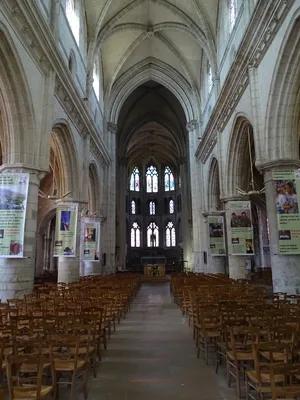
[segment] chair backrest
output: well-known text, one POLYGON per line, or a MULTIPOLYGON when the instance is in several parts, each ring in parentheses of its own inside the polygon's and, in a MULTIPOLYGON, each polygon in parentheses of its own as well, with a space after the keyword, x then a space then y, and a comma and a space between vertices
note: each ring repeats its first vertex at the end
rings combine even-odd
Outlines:
POLYGON ((45 362, 44 358, 40 354, 39 356, 33 355, 23 355, 21 356, 6 356, 6 366, 8 385, 10 400, 14 400, 16 391, 25 399, 30 397, 29 394, 32 390, 36 390, 36 396, 35 400, 41 400, 41 395, 43 372, 43 367, 45 362), (28 371, 30 371, 30 373, 23 374, 24 368, 28 371))

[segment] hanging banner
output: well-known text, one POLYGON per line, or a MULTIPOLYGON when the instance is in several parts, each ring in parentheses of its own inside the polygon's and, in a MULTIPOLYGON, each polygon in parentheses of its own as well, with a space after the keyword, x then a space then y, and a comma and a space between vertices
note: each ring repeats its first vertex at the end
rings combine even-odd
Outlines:
POLYGON ((300 254, 300 218, 298 200, 298 196, 297 194, 300 190, 300 170, 282 170, 273 172, 273 180, 275 181, 276 199, 278 229, 279 245, 279 254, 300 254))
POLYGON ((89 261, 100 262, 100 222, 89 218, 85 218, 82 225, 84 232, 84 242, 82 258, 83 261, 89 261))
POLYGON ((224 217, 222 216, 208 216, 209 239, 209 254, 212 256, 224 256, 226 253, 225 237, 224 228, 224 217))
POLYGON ((254 254, 253 235, 251 213, 251 201, 230 201, 229 206, 231 217, 230 223, 232 252, 232 255, 241 255, 254 254))
POLYGON ((55 234, 54 253, 54 257, 62 256, 65 257, 75 257, 76 253, 77 222, 78 216, 78 203, 62 203, 57 206, 56 217, 56 229, 55 234))
POLYGON ((7 258, 19 258, 23 257, 24 247, 24 237, 26 214, 27 201, 28 197, 29 177, 29 173, 11 173, 9 174, 0 174, 0 257, 7 258))

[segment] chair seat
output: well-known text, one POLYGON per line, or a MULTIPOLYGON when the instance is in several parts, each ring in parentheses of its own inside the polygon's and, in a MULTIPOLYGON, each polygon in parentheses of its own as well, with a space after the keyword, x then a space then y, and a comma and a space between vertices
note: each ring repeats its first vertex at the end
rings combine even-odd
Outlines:
MULTIPOLYGON (((22 364, 21 368, 20 369, 21 372, 26 373, 32 373, 37 372, 37 369, 32 366, 33 365, 22 364)), ((43 369, 49 368, 51 365, 50 361, 49 363, 44 363, 43 365, 43 369)))
MULTIPOLYGON (((282 362, 285 361, 285 354, 280 352, 275 352, 273 353, 272 354, 273 360, 277 362, 282 361, 282 362)), ((270 354, 271 353, 262 351, 260 353, 265 359, 270 360, 270 354)), ((288 358, 291 359, 292 357, 292 353, 288 354, 288 358)))
POLYGON ((208 331, 210 330, 202 331, 202 330, 199 332, 200 336, 207 338, 213 338, 220 337, 220 332, 218 331, 208 331))
MULTIPOLYGON (((36 399, 37 397, 37 392, 36 388, 32 387, 32 388, 24 386, 22 387, 16 387, 13 389, 14 397, 15 400, 27 400, 36 399)), ((53 389, 53 387, 51 386, 42 386, 41 389, 41 396, 42 398, 47 396, 53 389)))
MULTIPOLYGON (((237 351, 236 354, 237 360, 242 361, 248 361, 253 360, 253 356, 252 352, 247 352, 237 351)), ((232 351, 227 351, 227 356, 230 360, 234 360, 235 359, 234 354, 232 351)))
MULTIPOLYGON (((248 378, 257 385, 259 382, 256 372, 257 371, 248 371, 247 374, 248 378)), ((266 372, 262 372, 260 375, 262 384, 263 383, 270 383, 271 377, 270 378, 270 373, 266 372)), ((284 375, 280 374, 276 374, 275 376, 274 374, 274 381, 277 383, 283 382, 284 380, 284 375)), ((271 390, 271 388, 268 389, 271 390)))
MULTIPOLYGON (((70 360, 61 360, 57 359, 55 360, 54 361, 54 367, 56 371, 69 372, 74 371, 74 367, 75 365, 74 361, 70 360)), ((79 360, 77 363, 77 369, 81 369, 82 368, 87 364, 86 360, 79 360)))

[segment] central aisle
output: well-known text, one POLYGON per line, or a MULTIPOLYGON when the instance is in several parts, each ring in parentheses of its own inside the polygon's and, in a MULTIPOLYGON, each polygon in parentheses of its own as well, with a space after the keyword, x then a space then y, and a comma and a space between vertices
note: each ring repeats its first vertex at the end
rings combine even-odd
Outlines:
POLYGON ((103 353, 103 360, 98 369, 98 379, 90 379, 90 387, 89 400, 186 400, 199 399, 204 400, 235 399, 235 389, 227 389, 222 369, 219 376, 215 375, 213 366, 205 366, 202 360, 196 359, 196 350, 191 331, 185 318, 181 316, 180 310, 173 302, 168 283, 158 283, 156 284, 143 284, 141 289, 133 304, 130 312, 117 328, 117 332, 112 335, 112 339, 108 343, 108 350, 103 353))

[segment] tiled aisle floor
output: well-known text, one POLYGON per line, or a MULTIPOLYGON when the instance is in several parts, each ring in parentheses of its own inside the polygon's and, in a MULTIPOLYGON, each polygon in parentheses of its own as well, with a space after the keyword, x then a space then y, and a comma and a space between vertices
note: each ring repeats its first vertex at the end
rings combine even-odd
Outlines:
POLYGON ((196 350, 191 331, 171 297, 168 283, 159 283, 155 284, 144 284, 133 304, 130 312, 117 328, 108 344, 108 350, 103 353, 103 360, 98 368, 98 378, 91 377, 90 384, 89 400, 191 400, 196 399, 203 400, 236 399, 235 390, 227 388, 224 375, 224 368, 220 369, 219 375, 215 375, 213 365, 205 366, 202 360, 196 359, 196 350))

